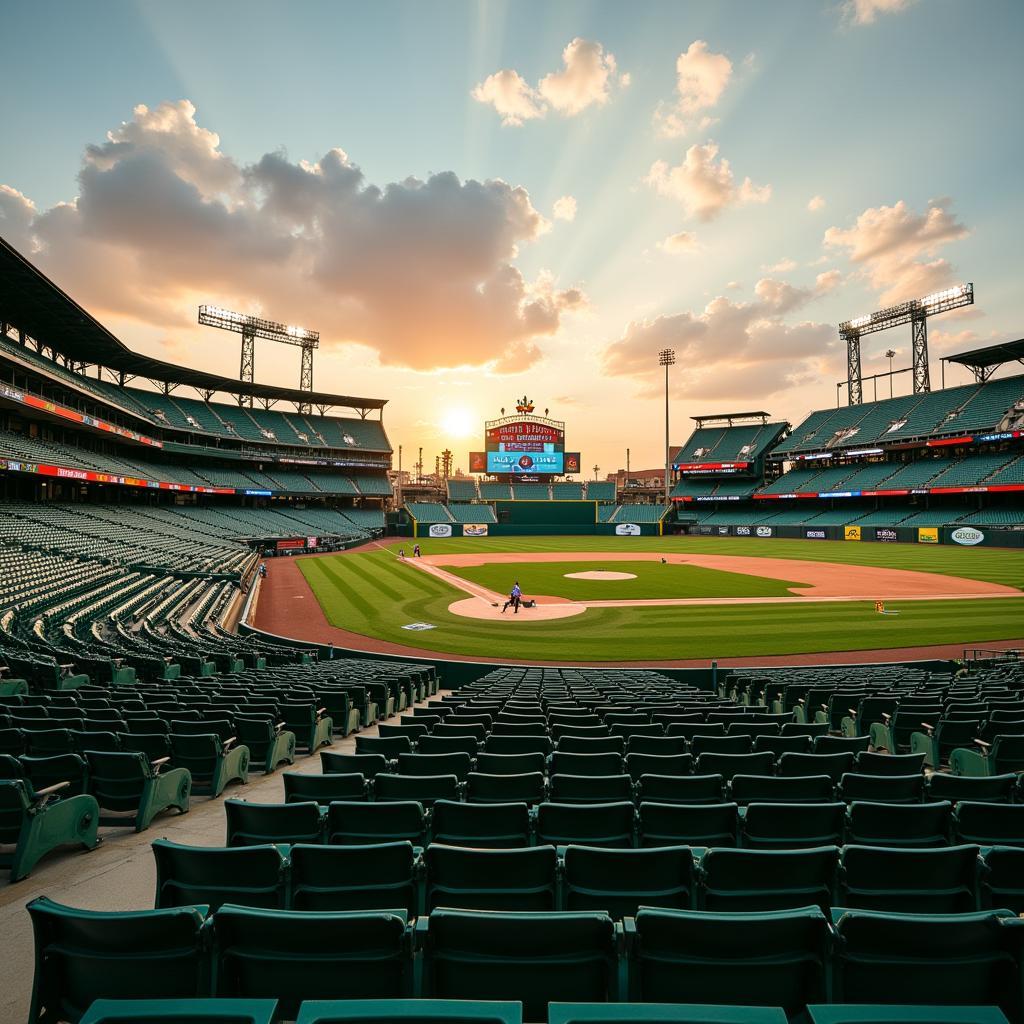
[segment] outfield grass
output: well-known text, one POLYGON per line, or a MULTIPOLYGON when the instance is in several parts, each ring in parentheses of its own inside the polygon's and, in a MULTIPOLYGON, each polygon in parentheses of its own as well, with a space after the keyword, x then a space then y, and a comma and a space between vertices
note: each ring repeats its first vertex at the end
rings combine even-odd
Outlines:
POLYGON ((793 596, 790 587, 801 588, 806 584, 690 565, 643 561, 631 562, 611 561, 607 564, 572 562, 523 563, 518 565, 496 564, 469 567, 445 566, 446 571, 500 593, 507 593, 517 579, 526 598, 538 595, 563 597, 575 601, 755 597, 793 596), (566 574, 602 570, 634 574, 637 578, 628 580, 583 580, 566 578, 566 574))
MULTIPOLYGON (((332 624, 351 631, 433 651, 519 660, 582 661, 618 661, 726 657, 869 649, 949 643, 977 644, 1024 635, 1024 599, 953 600, 930 602, 891 602, 887 607, 900 615, 877 616, 871 602, 588 609, 582 616, 546 622, 493 623, 451 615, 447 606, 465 594, 397 559, 397 549, 410 543, 396 541, 392 547, 333 557, 301 559, 298 564, 332 624), (431 622, 437 629, 413 633, 401 629, 403 623, 431 622)), ((687 551, 714 554, 743 554, 912 569, 990 581, 1024 589, 1024 552, 995 549, 729 538, 637 538, 561 537, 421 540, 422 553, 538 551, 687 551)), ((505 579, 517 567, 504 565, 505 579)))

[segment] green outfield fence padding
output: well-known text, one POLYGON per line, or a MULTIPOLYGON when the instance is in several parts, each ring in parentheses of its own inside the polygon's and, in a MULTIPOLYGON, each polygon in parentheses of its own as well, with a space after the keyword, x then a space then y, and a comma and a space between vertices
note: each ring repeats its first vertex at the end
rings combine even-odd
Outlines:
POLYGON ((539 524, 552 525, 595 525, 597 518, 597 501, 558 501, 540 500, 538 501, 497 501, 494 506, 499 525, 535 525, 539 524))

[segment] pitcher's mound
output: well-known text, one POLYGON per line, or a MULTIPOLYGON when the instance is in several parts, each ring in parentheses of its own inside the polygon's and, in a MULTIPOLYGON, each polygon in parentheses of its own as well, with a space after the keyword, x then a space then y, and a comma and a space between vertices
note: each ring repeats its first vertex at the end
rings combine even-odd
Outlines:
POLYGON ((518 614, 514 614, 511 608, 502 614, 500 605, 496 607, 490 603, 475 597, 471 597, 451 603, 448 608, 449 612, 465 617, 495 621, 537 622, 570 617, 579 615, 586 611, 586 605, 568 602, 542 603, 532 608, 521 608, 518 614))
POLYGON ((608 581, 632 579, 638 578, 633 573, 597 570, 592 571, 586 571, 564 574, 564 578, 585 580, 608 581))

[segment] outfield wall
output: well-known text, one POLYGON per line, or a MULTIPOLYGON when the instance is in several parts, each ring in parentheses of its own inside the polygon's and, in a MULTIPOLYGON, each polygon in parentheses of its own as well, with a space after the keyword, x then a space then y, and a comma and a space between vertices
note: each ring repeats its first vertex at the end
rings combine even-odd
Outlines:
POLYGON ((608 536, 627 541, 633 536, 657 536, 661 534, 660 523, 604 523, 574 524, 544 522, 510 524, 512 523, 466 524, 455 523, 445 524, 422 524, 414 521, 412 536, 417 538, 484 537, 543 536, 608 536))
POLYGON ((883 527, 850 525, 846 526, 797 526, 764 524, 759 526, 749 525, 699 525, 690 527, 689 536, 747 537, 758 539, 794 539, 844 541, 856 543, 902 543, 951 545, 964 547, 989 546, 1012 548, 1024 548, 1024 530, 993 527, 883 527))

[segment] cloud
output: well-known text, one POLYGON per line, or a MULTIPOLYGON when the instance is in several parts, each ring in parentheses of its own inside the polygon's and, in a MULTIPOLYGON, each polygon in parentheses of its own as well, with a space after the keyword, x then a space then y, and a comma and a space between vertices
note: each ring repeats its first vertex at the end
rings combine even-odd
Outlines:
POLYGON ((577 211, 577 202, 574 196, 569 195, 558 198, 553 205, 552 212, 553 219, 570 222, 575 219, 577 211))
POLYGON ((542 355, 536 341, 556 334, 565 312, 586 306, 579 288, 561 289, 550 272, 528 281, 515 264, 519 251, 549 227, 524 189, 500 180, 461 180, 453 171, 373 185, 342 149, 330 149, 317 163, 293 162, 282 152, 267 153, 251 165, 241 166, 222 151, 219 138, 196 122, 193 105, 184 101, 134 109, 133 118, 84 153, 77 199, 40 212, 11 188, 0 190, 0 217, 19 226, 24 248, 77 299, 99 314, 133 318, 165 335, 192 329, 198 302, 223 304, 320 329, 325 348, 350 343, 373 351, 381 363, 418 369, 471 365, 511 372, 536 362, 542 355))
POLYGON ((676 62, 676 96, 672 102, 660 104, 655 112, 655 121, 660 135, 667 137, 678 137, 694 129, 705 130, 715 122, 704 113, 717 105, 732 76, 733 65, 726 55, 710 52, 707 42, 698 39, 692 42, 686 51, 679 55, 676 62))
POLYGON ((815 195, 807 202, 807 210, 810 212, 817 212, 824 208, 826 204, 826 200, 820 195, 815 195))
POLYGON ((968 230, 951 211, 948 197, 930 201, 924 214, 916 214, 901 200, 894 205, 865 209, 850 228, 830 227, 824 234, 824 246, 845 250, 851 262, 860 266, 870 285, 880 292, 880 301, 886 304, 917 298, 948 285, 953 279, 953 266, 944 258, 937 256, 938 250, 952 242, 967 236, 968 230))
POLYGON ((769 273, 787 273, 797 268, 798 264, 795 260, 785 257, 772 265, 766 265, 761 268, 769 273))
POLYGON ((502 124, 506 126, 520 126, 527 120, 543 117, 546 111, 538 95, 518 73, 511 69, 503 69, 489 76, 481 83, 475 86, 471 93, 472 97, 480 102, 491 104, 502 117, 502 124))
POLYGON ((690 146, 682 163, 672 168, 665 160, 655 161, 644 181, 661 195, 675 200, 683 206, 689 216, 704 221, 711 221, 729 206, 754 202, 761 203, 767 202, 771 195, 771 185, 756 186, 748 176, 737 186, 729 161, 724 158, 717 160, 718 146, 713 142, 690 146))
POLYGON ((20 192, 8 186, 0 184, 0 235, 17 248, 24 251, 31 247, 30 227, 36 212, 34 203, 20 192))
POLYGON ((917 0, 845 0, 839 7, 844 24, 860 26, 872 24, 879 15, 892 14, 902 12, 914 4, 917 0))
POLYGON ((681 231, 667 237, 658 244, 663 251, 673 254, 687 254, 695 252, 699 248, 696 234, 686 231, 681 231))
POLYGON ((807 321, 789 324, 782 319, 818 295, 817 289, 799 289, 777 279, 765 278, 757 282, 754 302, 733 301, 725 296, 714 297, 701 312, 689 311, 630 322, 620 338, 607 347, 602 354, 602 370, 608 376, 634 378, 642 397, 656 393, 661 379, 656 354, 665 347, 675 348, 678 366, 673 379, 677 396, 705 399, 768 396, 816 379, 833 358, 836 336, 832 325, 807 321))
POLYGON ((562 54, 563 68, 545 75, 534 88, 514 69, 503 69, 491 75, 472 89, 471 94, 476 101, 492 105, 502 117, 503 126, 520 126, 527 120, 544 118, 551 109, 565 117, 575 116, 592 106, 601 106, 608 102, 613 87, 627 88, 631 82, 629 73, 619 73, 614 55, 606 51, 600 42, 575 37, 564 49, 562 54))

